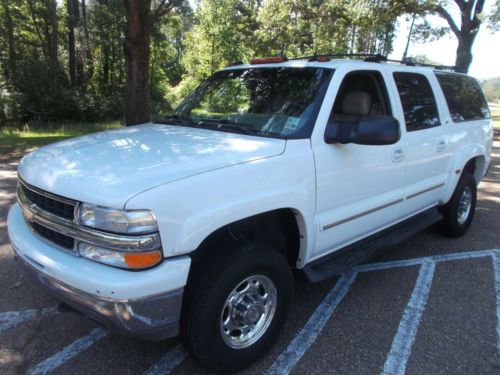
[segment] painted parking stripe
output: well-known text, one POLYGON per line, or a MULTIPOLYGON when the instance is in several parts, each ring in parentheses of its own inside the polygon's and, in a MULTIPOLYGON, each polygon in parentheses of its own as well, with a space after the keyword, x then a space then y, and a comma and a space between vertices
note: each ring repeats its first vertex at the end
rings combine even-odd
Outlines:
POLYGON ((27 371, 27 374, 32 375, 39 375, 46 374, 60 366, 105 337, 109 334, 105 329, 99 328, 95 328, 88 334, 76 340, 62 350, 50 357, 46 359, 27 371))
MULTIPOLYGON (((321 303, 303 328, 289 345, 278 357, 274 363, 268 370, 269 374, 288 374, 300 359, 315 341, 338 305, 348 292, 354 282, 358 272, 366 272, 421 265, 423 270, 427 272, 432 267, 429 284, 430 289, 435 262, 441 262, 489 257, 494 258, 495 274, 495 284, 497 299, 497 309, 498 323, 497 328, 498 340, 497 347, 500 355, 500 249, 464 252, 393 261, 367 264, 356 267, 351 271, 343 275, 321 303)), ((38 364, 26 373, 30 374, 44 374, 56 368, 100 340, 108 334, 105 330, 95 329, 88 335, 77 340, 58 353, 38 364)), ((157 363, 147 370, 145 374, 167 374, 175 368, 186 358, 187 354, 180 345, 170 350, 157 363)), ((41 310, 26 310, 21 312, 12 312, 0 313, 0 334, 4 326, 10 328, 15 326, 26 320, 38 315, 41 310)), ((57 313, 55 308, 42 309, 42 315, 46 314, 57 313)))
POLYGON ((496 296, 496 305, 497 325, 497 354, 500 359, 500 254, 496 254, 493 258, 494 272, 494 277, 496 296))
POLYGON ((427 261, 421 266, 415 286, 409 301, 404 312, 387 358, 384 367, 382 374, 387 375, 404 375, 406 366, 417 331, 429 294, 435 269, 435 263, 431 261, 427 261))
POLYGON ((288 374, 300 359, 315 341, 329 319, 339 304, 346 295, 354 282, 357 274, 356 272, 347 272, 339 279, 335 286, 328 294, 316 309, 308 321, 300 332, 295 337, 289 345, 278 357, 270 368, 268 369, 267 374, 288 374))
POLYGON ((50 317, 59 313, 56 307, 49 307, 51 308, 33 309, 29 309, 21 311, 16 311, 4 312, 0 313, 0 333, 4 332, 19 325, 25 321, 34 319, 38 317, 50 317))
POLYGON ((168 351, 161 359, 145 372, 144 375, 167 375, 173 370, 187 357, 187 353, 180 344, 173 348, 168 351))
POLYGON ((358 266, 354 269, 358 272, 368 272, 380 270, 385 270, 395 268, 413 266, 421 265, 428 261, 437 262, 442 262, 456 260, 464 260, 480 258, 491 256, 500 255, 500 249, 490 249, 492 250, 487 250, 464 252, 439 255, 417 258, 408 259, 376 263, 371 263, 358 266))
MULTIPOLYGON (((323 324, 317 324, 324 319, 316 316, 317 311, 319 316, 321 311, 327 310, 326 303, 326 299, 334 293, 338 293, 341 282, 345 285, 347 280, 345 275, 339 280, 334 288, 320 304, 304 327, 297 335, 287 348, 281 353, 273 364, 268 370, 268 374, 288 374, 304 354, 314 342, 324 326, 324 325, 333 312, 336 306, 324 320, 323 324), (305 327, 316 324, 320 326, 319 330, 311 332, 305 327)), ((432 271, 430 276, 429 287, 431 282, 436 262, 443 262, 457 260, 463 260, 497 256, 500 257, 500 249, 491 249, 447 254, 385 262, 366 264, 355 267, 351 272, 352 279, 349 285, 346 286, 344 294, 337 303, 338 304, 348 291, 354 281, 355 277, 358 272, 367 272, 404 267, 417 266, 425 267, 423 271, 428 272, 432 267, 432 271)), ((498 305, 499 325, 498 329, 499 339, 499 354, 500 352, 500 291, 500 266, 499 264, 497 297, 498 305)), ((429 277, 429 274, 422 276, 429 277)), ((426 302, 428 295, 425 295, 426 302)), ((424 282, 426 278, 420 280, 424 282)))

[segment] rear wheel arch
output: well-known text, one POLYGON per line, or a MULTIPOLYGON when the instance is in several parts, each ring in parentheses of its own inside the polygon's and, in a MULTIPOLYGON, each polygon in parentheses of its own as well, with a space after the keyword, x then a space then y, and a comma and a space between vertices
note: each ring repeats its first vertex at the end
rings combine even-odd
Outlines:
POLYGON ((458 168, 462 167, 461 169, 457 169, 460 171, 457 177, 457 183, 460 178, 466 173, 473 175, 477 185, 483 176, 486 165, 486 158, 482 155, 477 155, 469 158, 464 164, 462 161, 462 165, 457 165, 458 168))
POLYGON ((473 175, 476 181, 476 184, 479 184, 480 181, 483 176, 486 164, 486 160, 484 156, 483 155, 479 155, 469 160, 465 165, 463 169, 462 174, 467 173, 469 173, 473 175))

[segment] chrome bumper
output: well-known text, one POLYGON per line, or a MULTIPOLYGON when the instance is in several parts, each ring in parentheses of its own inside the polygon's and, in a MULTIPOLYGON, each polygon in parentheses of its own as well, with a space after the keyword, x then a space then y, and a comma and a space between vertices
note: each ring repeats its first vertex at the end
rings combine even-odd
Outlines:
POLYGON ((20 254, 13 244, 13 248, 16 254, 16 259, 23 267, 27 273, 34 281, 58 300, 65 303, 90 319, 115 332, 153 341, 161 340, 178 335, 183 293, 183 287, 163 294, 150 296, 138 299, 120 300, 96 296, 74 288, 57 280, 38 270, 34 260, 20 254))

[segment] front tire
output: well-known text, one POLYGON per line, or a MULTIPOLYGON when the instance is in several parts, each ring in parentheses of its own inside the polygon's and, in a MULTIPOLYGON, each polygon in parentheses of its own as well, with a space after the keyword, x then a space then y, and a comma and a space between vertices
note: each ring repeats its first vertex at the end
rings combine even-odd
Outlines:
POLYGON ((449 202, 444 205, 439 207, 440 211, 443 215, 443 218, 438 227, 442 233, 450 237, 459 237, 465 234, 471 225, 475 211, 477 196, 477 192, 476 181, 473 175, 469 173, 465 173, 461 177, 453 194, 449 202))
POLYGON ((214 372, 235 372, 249 366, 262 356, 273 344, 286 319, 293 296, 293 280, 290 268, 285 258, 267 245, 251 242, 233 244, 212 254, 210 262, 203 261, 194 267, 193 272, 203 272, 204 276, 199 278, 195 285, 187 286, 194 289, 188 295, 189 300, 185 301, 182 338, 185 346, 203 366, 214 372))

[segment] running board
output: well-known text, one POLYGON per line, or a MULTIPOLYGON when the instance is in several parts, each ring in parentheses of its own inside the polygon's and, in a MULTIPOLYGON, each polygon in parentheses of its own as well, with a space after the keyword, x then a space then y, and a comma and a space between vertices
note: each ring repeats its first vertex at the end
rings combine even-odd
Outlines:
POLYGON ((377 250, 394 245, 406 239, 427 228, 441 220, 443 216, 438 211, 436 207, 418 214, 413 217, 377 233, 345 247, 312 262, 305 266, 303 270, 309 282, 319 282, 339 274, 358 264, 362 263, 371 257, 377 250))

